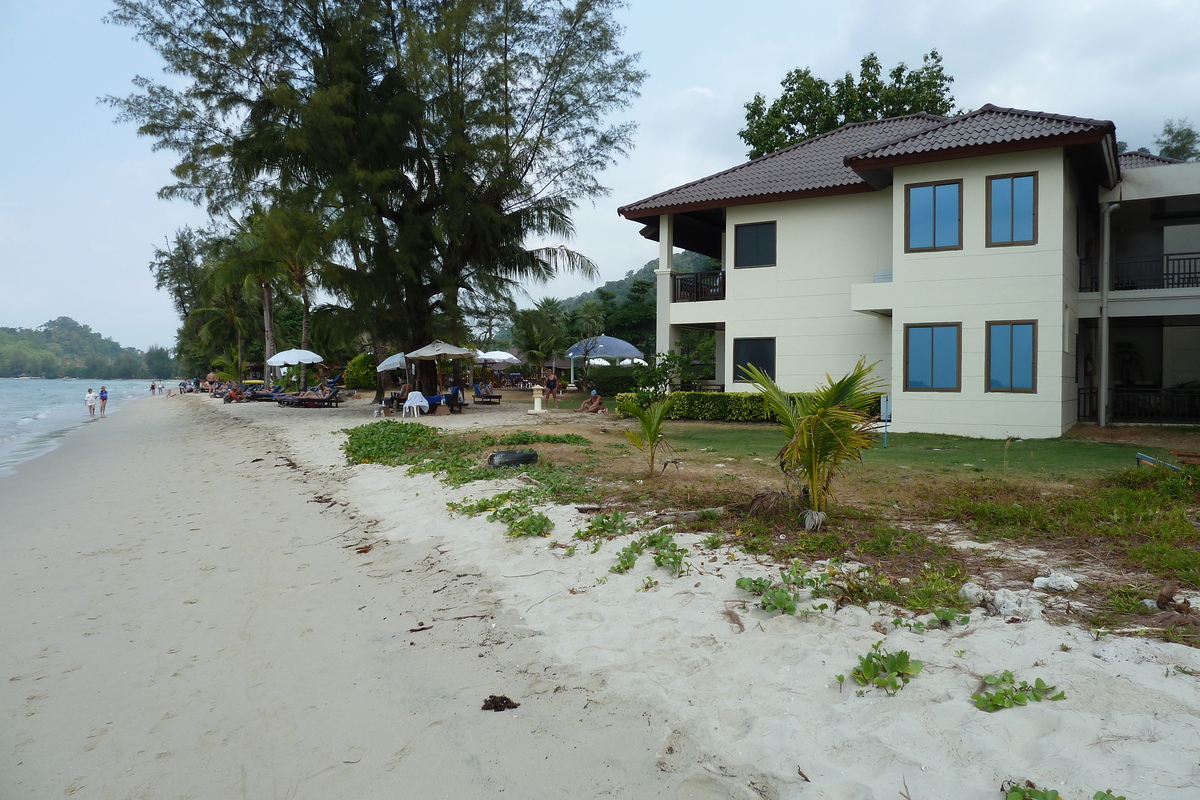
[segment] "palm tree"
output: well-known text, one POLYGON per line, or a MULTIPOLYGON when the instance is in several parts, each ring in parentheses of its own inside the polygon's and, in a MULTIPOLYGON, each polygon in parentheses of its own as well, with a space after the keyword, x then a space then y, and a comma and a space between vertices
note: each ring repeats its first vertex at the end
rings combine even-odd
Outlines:
POLYGON ((798 480, 807 492, 810 514, 806 516, 806 528, 815 529, 823 523, 828 503, 832 495, 831 483, 848 461, 861 458, 861 453, 873 445, 875 438, 871 410, 880 396, 881 381, 871 375, 874 365, 868 365, 863 357, 849 373, 836 381, 827 375, 827 384, 817 387, 813 392, 799 395, 786 393, 763 371, 752 365, 742 368, 764 398, 767 409, 783 427, 788 440, 776 457, 791 489, 795 494, 794 482, 798 480))
POLYGON ((618 409, 624 414, 635 418, 638 424, 638 429, 624 431, 631 442, 646 454, 648 470, 647 477, 651 479, 655 477, 656 454, 659 448, 665 444, 662 427, 678 396, 669 394, 644 408, 629 400, 618 401, 618 409))

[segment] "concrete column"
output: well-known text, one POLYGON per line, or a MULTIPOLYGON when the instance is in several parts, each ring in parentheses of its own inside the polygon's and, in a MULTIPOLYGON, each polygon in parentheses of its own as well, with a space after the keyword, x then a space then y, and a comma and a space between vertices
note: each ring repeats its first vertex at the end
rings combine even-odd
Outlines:
POLYGON ((726 392, 731 388, 732 376, 726 376, 726 369, 727 362, 726 335, 724 329, 715 331, 715 368, 714 377, 717 382, 725 384, 726 392))
POLYGON ((657 313, 656 328, 656 352, 666 353, 673 345, 670 324, 670 313, 672 294, 673 246, 673 218, 670 214, 660 215, 659 240, 659 262, 656 271, 657 313))
POLYGON ((1099 347, 1097 368, 1099 379, 1097 390, 1097 424, 1103 428, 1108 425, 1108 412, 1111 372, 1109 300, 1109 288, 1111 284, 1111 256, 1112 252, 1111 231, 1111 214, 1120 207, 1120 203, 1109 203, 1102 211, 1102 223, 1101 240, 1102 254, 1100 268, 1100 315, 1098 323, 1099 347))

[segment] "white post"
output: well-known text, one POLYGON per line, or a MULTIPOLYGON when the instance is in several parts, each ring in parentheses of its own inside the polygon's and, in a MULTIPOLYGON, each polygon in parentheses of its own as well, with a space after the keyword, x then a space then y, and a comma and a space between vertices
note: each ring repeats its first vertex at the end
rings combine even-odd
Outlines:
POLYGON ((659 262, 656 271, 656 352, 667 352, 672 347, 670 324, 670 314, 673 288, 672 283, 674 239, 673 230, 673 217, 668 214, 660 215, 659 236, 659 262))

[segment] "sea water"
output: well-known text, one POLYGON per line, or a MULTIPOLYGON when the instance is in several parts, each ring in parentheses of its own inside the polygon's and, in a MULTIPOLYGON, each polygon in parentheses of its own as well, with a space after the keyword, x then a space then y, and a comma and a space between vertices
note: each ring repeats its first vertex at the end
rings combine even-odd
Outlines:
MULTIPOLYGON (((115 413, 134 399, 150 395, 150 379, 105 381, 83 379, 65 380, 39 379, 0 379, 0 477, 14 473, 17 465, 54 449, 64 435, 91 421, 84 398, 89 387, 97 394, 102 384, 108 392, 107 414, 115 413)), ((96 422, 102 424, 97 403, 96 422)))

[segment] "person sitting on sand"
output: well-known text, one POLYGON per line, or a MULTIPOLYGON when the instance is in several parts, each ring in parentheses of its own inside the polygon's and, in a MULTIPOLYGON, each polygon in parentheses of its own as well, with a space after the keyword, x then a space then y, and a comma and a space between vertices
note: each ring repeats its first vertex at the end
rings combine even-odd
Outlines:
POLYGON ((235 385, 227 394, 224 401, 228 403, 233 402, 241 403, 245 401, 245 395, 243 391, 235 385))
POLYGON ((600 413, 603 411, 603 400, 596 390, 592 390, 590 396, 581 404, 580 408, 576 409, 575 412, 600 413))

